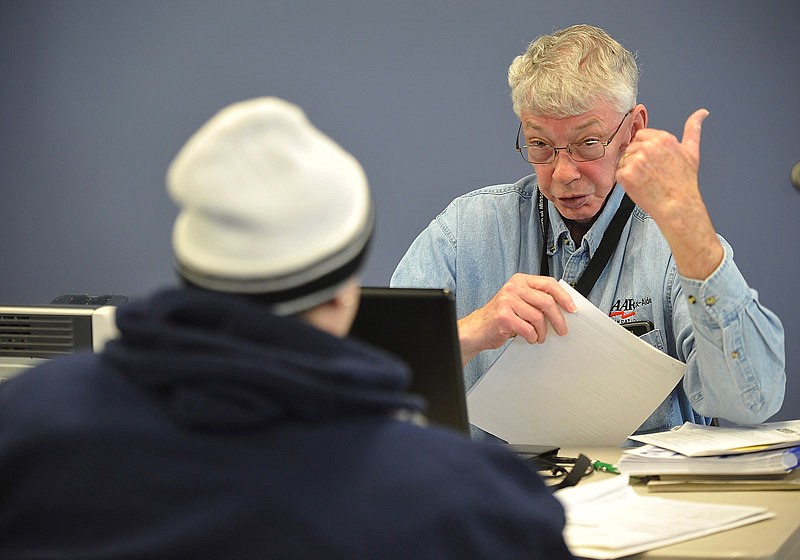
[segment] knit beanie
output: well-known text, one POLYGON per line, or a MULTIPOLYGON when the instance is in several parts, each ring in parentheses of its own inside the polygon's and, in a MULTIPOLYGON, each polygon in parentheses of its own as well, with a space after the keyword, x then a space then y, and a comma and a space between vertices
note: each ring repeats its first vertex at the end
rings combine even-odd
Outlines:
POLYGON ((180 150, 167 171, 168 192, 180 209, 174 225, 172 243, 177 273, 190 284, 213 291, 257 296, 281 316, 296 313, 330 300, 343 283, 359 271, 373 229, 374 211, 365 174, 357 159, 312 125, 299 107, 282 99, 267 97, 238 102, 223 109, 199 129, 180 150))

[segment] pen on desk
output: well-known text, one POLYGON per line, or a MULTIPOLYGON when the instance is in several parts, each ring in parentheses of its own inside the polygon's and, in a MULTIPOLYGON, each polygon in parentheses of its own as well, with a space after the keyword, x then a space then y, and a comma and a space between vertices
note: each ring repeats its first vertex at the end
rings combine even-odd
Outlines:
POLYGON ((592 462, 592 467, 596 470, 609 473, 616 474, 620 474, 620 472, 614 465, 596 460, 592 462))

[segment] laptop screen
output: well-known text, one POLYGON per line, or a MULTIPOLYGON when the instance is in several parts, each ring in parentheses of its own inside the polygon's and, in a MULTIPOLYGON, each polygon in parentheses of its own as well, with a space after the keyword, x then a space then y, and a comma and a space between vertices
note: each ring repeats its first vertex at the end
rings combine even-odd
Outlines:
POLYGON ((439 289, 362 287, 360 307, 351 331, 352 336, 401 358, 410 366, 412 373, 410 391, 424 397, 428 403, 427 416, 430 422, 465 434, 469 433, 463 373, 457 329, 454 297, 450 291, 439 289))

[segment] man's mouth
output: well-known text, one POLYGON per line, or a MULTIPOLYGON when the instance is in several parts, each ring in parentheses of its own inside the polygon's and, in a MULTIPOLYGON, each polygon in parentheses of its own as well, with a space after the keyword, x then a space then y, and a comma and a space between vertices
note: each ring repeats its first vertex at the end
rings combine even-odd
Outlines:
POLYGON ((559 197, 558 200, 560 205, 566 208, 572 209, 576 209, 582 207, 587 201, 590 195, 579 195, 575 196, 559 197))

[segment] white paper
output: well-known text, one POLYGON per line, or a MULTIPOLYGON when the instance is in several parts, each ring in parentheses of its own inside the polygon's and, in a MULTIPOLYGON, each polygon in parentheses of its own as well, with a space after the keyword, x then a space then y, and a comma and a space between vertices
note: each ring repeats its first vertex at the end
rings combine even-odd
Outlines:
POLYGON ((550 326, 545 344, 531 344, 519 337, 509 345, 485 375, 473 386, 467 397, 469 419, 471 423, 511 443, 528 444, 619 446, 632 434, 669 394, 683 376, 685 365, 634 336, 607 316, 562 280, 560 284, 570 293, 578 309, 574 314, 564 313, 569 334, 559 337, 550 326))
POLYGON ((760 507, 699 503, 638 495, 628 484, 628 476, 621 475, 604 481, 564 489, 554 493, 565 509, 567 521, 564 533, 565 541, 573 554, 580 557, 599 559, 613 559, 684 541, 774 517, 774 513, 760 507))
POLYGON ((744 477, 751 475, 773 475, 784 474, 797 466, 800 459, 800 447, 755 452, 743 454, 690 457, 670 450, 648 444, 639 447, 625 450, 616 466, 621 471, 631 476, 676 475, 723 475, 744 477))
POLYGON ((754 425, 718 426, 706 426, 689 423, 669 431, 632 437, 632 439, 674 451, 689 456, 707 456, 725 454, 747 453, 759 450, 787 447, 800 444, 800 419, 754 425))

